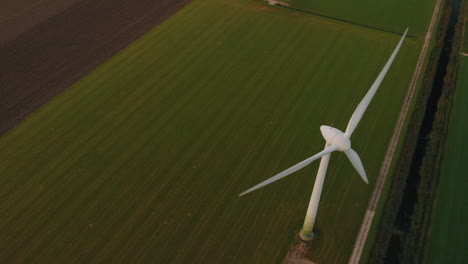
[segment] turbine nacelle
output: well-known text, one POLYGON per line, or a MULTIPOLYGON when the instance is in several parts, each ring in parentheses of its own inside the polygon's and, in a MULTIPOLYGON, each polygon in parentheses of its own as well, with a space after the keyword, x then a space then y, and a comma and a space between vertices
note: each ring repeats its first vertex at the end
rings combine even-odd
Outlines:
MULTIPOLYGON (((324 158, 325 161, 324 166, 320 165, 318 175, 323 175, 318 194, 320 197, 321 187, 327 167, 329 156, 333 151, 340 151, 344 152, 353 166, 364 181, 364 182, 369 183, 362 163, 357 153, 351 147, 351 143, 350 138, 360 121, 363 115, 388 71, 399 50, 408 31, 408 29, 406 29, 398 44, 385 65, 370 88, 353 113, 344 132, 333 127, 322 125, 320 129, 323 136, 326 141, 325 149, 318 153, 289 168, 266 180, 243 192, 238 196, 241 196, 258 189, 273 182, 281 179, 305 167, 314 161, 320 158, 324 158)), ((317 203, 316 203, 313 210, 315 215, 317 203)), ((319 199, 313 195, 312 200, 317 200, 319 199)), ((312 231, 311 227, 307 232, 312 231)), ((314 189, 313 193, 315 193, 315 184, 314 189)))
POLYGON ((330 154, 335 151, 340 151, 344 152, 353 166, 366 184, 368 181, 364 168, 360 159, 358 155, 351 147, 351 143, 349 138, 341 131, 333 127, 322 125, 320 128, 321 132, 327 143, 324 150, 309 158, 289 168, 266 180, 243 192, 238 196, 242 196, 246 194, 262 187, 287 176, 303 168, 308 165, 315 160, 316 160, 330 154))
POLYGON ((345 133, 333 127, 323 125, 319 128, 326 142, 324 150, 281 172, 243 192, 239 196, 244 195, 285 177, 307 166, 315 160, 321 158, 321 160, 314 186, 306 217, 302 228, 299 235, 304 240, 310 240, 313 236, 313 229, 327 168, 331 153, 335 151, 340 151, 344 152, 351 163, 365 183, 368 183, 367 176, 359 156, 351 147, 350 138, 357 126, 388 71, 396 56, 408 31, 407 28, 392 54, 372 85, 353 113, 349 121, 345 133))
POLYGON ((340 130, 330 126, 322 125, 320 128, 322 134, 327 143, 327 144, 337 146, 339 151, 346 151, 350 149, 351 147, 351 143, 349 138, 345 136, 344 132, 340 131, 340 130))

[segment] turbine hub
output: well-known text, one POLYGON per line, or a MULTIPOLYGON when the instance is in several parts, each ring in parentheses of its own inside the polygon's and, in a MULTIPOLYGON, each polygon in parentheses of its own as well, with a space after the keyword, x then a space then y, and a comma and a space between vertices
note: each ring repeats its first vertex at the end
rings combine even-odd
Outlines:
POLYGON ((331 145, 335 145, 337 146, 339 151, 346 151, 350 149, 351 147, 351 143, 349 139, 350 138, 345 137, 344 133, 338 129, 337 129, 333 127, 322 125, 320 128, 322 134, 327 143, 331 145))

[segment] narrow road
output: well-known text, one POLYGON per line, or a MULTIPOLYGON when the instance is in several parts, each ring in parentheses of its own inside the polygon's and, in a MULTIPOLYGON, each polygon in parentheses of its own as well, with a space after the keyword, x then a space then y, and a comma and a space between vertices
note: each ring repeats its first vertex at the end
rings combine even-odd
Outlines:
POLYGON ((396 126, 390 142, 382 165, 365 215, 358 234, 352 254, 349 261, 349 264, 359 264, 362 254, 369 232, 381 195, 396 150, 410 106, 412 100, 422 71, 433 33, 435 29, 436 22, 438 18, 442 0, 437 0, 431 20, 419 58, 417 62, 409 88, 402 106, 396 126))

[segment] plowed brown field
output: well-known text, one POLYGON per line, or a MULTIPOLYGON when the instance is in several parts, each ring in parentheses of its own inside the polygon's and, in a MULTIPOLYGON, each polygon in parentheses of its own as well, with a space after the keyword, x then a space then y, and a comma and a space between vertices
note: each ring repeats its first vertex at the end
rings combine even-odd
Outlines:
POLYGON ((54 1, 49 1, 50 8, 55 10, 48 13, 49 17, 34 17, 34 14, 47 11, 42 1, 12 4, 6 9, 0 10, 6 15, 0 21, 0 25, 11 26, 9 41, 0 42, 0 135, 4 133, 67 87, 72 84, 142 35, 187 4, 191 0, 99 0, 66 0, 75 3, 64 9, 65 4, 55 5, 54 1), (22 21, 26 24, 20 25, 13 22, 22 21), (55 13, 62 8, 61 12, 55 13))
POLYGON ((79 2, 81 0, 2 0, 0 8, 0 46, 9 41, 15 40, 17 37, 26 32, 35 26, 58 14, 68 8, 79 2))

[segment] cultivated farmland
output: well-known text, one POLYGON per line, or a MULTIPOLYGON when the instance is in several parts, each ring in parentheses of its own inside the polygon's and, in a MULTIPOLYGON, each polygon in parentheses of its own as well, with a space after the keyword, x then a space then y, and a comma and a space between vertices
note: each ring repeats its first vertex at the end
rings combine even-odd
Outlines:
POLYGON ((0 8, 0 15, 6 15, 0 19, 0 41, 0 135, 7 131, 56 95, 74 83, 168 17, 189 2, 189 0, 139 0, 135 1, 125 0, 70 0, 56 1, 44 0, 39 2, 35 0, 30 1, 18 0, 5 5, 4 9, 0 8))
POLYGON ((0 46, 6 42, 15 40, 17 37, 26 32, 35 26, 56 15, 75 4, 78 0, 54 1, 56 0, 17 0, 13 1, 2 1, 2 5, 0 8, 0 46))
POLYGON ((426 32, 436 0, 402 0, 386 1, 364 0, 356 0, 352 1, 346 0, 333 0, 321 1, 299 0, 286 0, 293 8, 297 8, 306 11, 349 21, 360 24, 380 28, 386 30, 400 32, 402 28, 409 26, 411 29, 410 35, 423 37, 426 32))
MULTIPOLYGON (((303 220, 318 163, 281 182, 242 198, 236 197, 240 192, 320 150, 324 143, 318 127, 323 124, 344 128, 353 110, 373 81, 401 36, 246 1, 206 1, 195 1, 85 77, 0 138, 0 249, 0 262, 74 262, 239 263, 274 263, 282 260, 303 220), (333 106, 335 110, 323 111, 325 106, 333 106)), ((333 154, 322 196, 317 225, 318 235, 310 257, 323 263, 343 263, 348 259, 413 70, 421 44, 418 39, 407 39, 373 102, 353 136, 353 146, 360 154, 370 179, 370 185, 365 185, 342 154, 333 154)))

